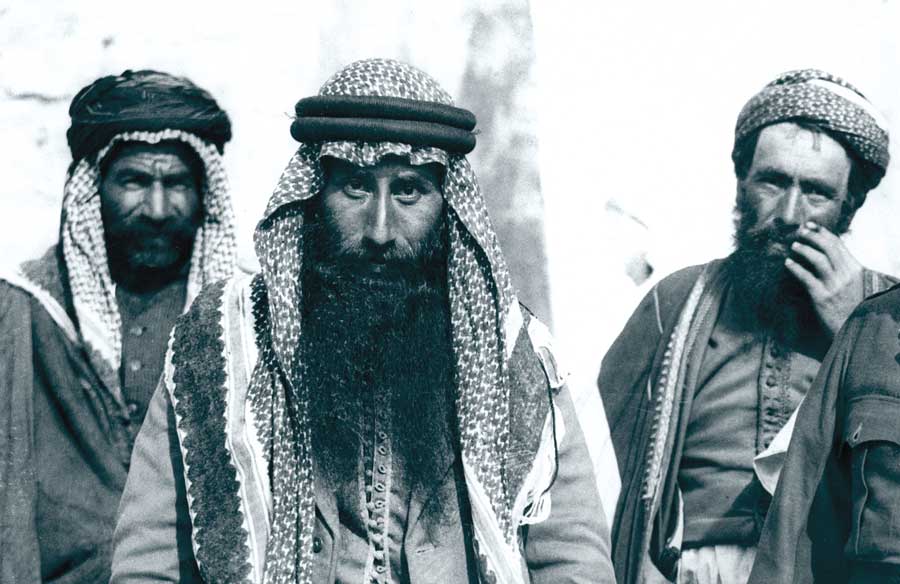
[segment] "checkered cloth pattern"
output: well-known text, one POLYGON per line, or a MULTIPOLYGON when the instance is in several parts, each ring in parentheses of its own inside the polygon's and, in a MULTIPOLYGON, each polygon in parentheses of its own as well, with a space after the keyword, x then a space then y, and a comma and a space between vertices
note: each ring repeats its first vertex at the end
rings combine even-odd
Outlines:
MULTIPOLYGON (((447 170, 444 184, 445 216, 449 237, 447 276, 454 353, 458 383, 457 409, 462 453, 487 495, 507 545, 517 546, 516 528, 512 519, 513 493, 508 493, 505 463, 509 440, 509 397, 504 320, 515 299, 508 272, 477 181, 467 159, 440 150, 393 143, 331 142, 302 143, 282 174, 254 237, 266 290, 256 292, 255 301, 266 303, 256 324, 262 323, 260 358, 250 380, 249 399, 261 426, 272 470, 273 520, 266 556, 266 584, 307 583, 311 581, 312 534, 315 518, 308 410, 309 390, 304 384, 300 337, 302 296, 301 283, 303 206, 298 203, 318 194, 323 184, 321 156, 337 157, 358 165, 372 165, 389 153, 407 157, 412 164, 441 163, 447 170)), ((351 63, 326 82, 320 95, 386 96, 453 104, 449 95, 431 78, 411 66, 393 60, 375 59, 351 63)))
POLYGON ((72 170, 65 184, 62 209, 61 240, 71 294, 80 334, 89 352, 92 364, 110 389, 120 395, 119 369, 122 349, 121 320, 115 296, 115 285, 110 276, 103 227, 99 189, 100 176, 99 165, 117 142, 140 142, 151 144, 172 140, 184 142, 194 149, 205 166, 206 177, 203 201, 204 214, 202 223, 195 237, 187 284, 188 306, 204 284, 232 276, 236 263, 235 220, 222 158, 216 147, 193 134, 175 128, 154 132, 127 132, 116 135, 94 160, 90 157, 82 158, 72 170))

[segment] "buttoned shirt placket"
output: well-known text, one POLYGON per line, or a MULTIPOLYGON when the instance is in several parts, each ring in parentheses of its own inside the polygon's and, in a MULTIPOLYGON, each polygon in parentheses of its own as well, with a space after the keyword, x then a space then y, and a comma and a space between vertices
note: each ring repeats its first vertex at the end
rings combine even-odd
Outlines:
POLYGON ((390 391, 378 391, 374 399, 374 415, 368 417, 366 432, 372 438, 363 440, 364 481, 365 506, 367 513, 367 530, 369 546, 369 557, 366 564, 366 582, 373 584, 389 584, 394 581, 390 569, 390 548, 388 538, 390 514, 389 497, 392 486, 393 455, 390 437, 391 436, 390 391))

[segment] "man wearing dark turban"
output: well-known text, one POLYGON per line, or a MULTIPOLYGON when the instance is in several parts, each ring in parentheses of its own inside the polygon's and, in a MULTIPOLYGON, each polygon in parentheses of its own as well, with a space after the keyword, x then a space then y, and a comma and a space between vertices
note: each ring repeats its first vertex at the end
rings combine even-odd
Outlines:
POLYGON ((662 280, 643 300, 602 362, 599 382, 623 484, 612 527, 613 557, 620 584, 643 581, 740 584, 746 583, 779 468, 778 461, 794 425, 788 421, 809 389, 833 337, 856 305, 866 297, 893 284, 893 279, 861 267, 840 239, 869 190, 878 184, 888 165, 888 133, 880 115, 855 88, 839 78, 814 69, 785 73, 748 101, 738 118, 732 155, 737 181, 735 251, 726 258, 681 270, 662 280))
POLYGON ((581 428, 596 423, 597 411, 575 411, 576 396, 565 384, 547 329, 518 303, 477 180, 465 156, 475 146, 475 116, 453 105, 450 97, 429 75, 398 61, 375 59, 351 63, 326 82, 319 95, 299 101, 291 133, 301 144, 285 170, 254 236, 262 273, 206 288, 174 331, 163 383, 155 396, 137 445, 117 524, 112 583, 200 580, 221 583, 502 583, 613 582, 598 476, 581 428))
POLYGON ((3 584, 40 582, 95 583, 109 580, 115 513, 129 467, 132 446, 160 376, 169 330, 204 284, 233 275, 235 261, 234 221, 221 155, 230 135, 230 120, 209 94, 188 80, 155 71, 126 71, 122 75, 103 77, 80 91, 72 101, 67 136, 73 159, 65 184, 59 242, 41 258, 23 263, 17 271, 0 277, 0 562, 0 580, 3 584))

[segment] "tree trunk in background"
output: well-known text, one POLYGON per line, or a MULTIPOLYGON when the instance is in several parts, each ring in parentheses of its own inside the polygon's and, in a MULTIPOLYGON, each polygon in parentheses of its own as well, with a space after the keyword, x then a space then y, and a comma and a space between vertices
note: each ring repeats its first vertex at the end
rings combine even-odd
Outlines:
POLYGON ((543 225, 543 207, 538 166, 535 109, 534 46, 532 25, 528 0, 500 0, 493 2, 472 2, 466 18, 471 24, 466 66, 458 102, 475 111, 478 118, 478 145, 471 156, 496 230, 521 301, 546 323, 550 323, 551 317, 543 225))

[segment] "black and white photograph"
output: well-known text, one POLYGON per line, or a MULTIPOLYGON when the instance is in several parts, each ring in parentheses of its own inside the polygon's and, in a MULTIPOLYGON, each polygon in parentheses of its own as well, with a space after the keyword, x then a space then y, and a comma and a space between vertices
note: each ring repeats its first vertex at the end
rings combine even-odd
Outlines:
POLYGON ((265 0, 247 5, 202 0, 129 3, 110 0, 0 0, 0 584, 590 584, 868 584, 900 582, 900 165, 900 0, 621 1, 481 0, 265 0))

